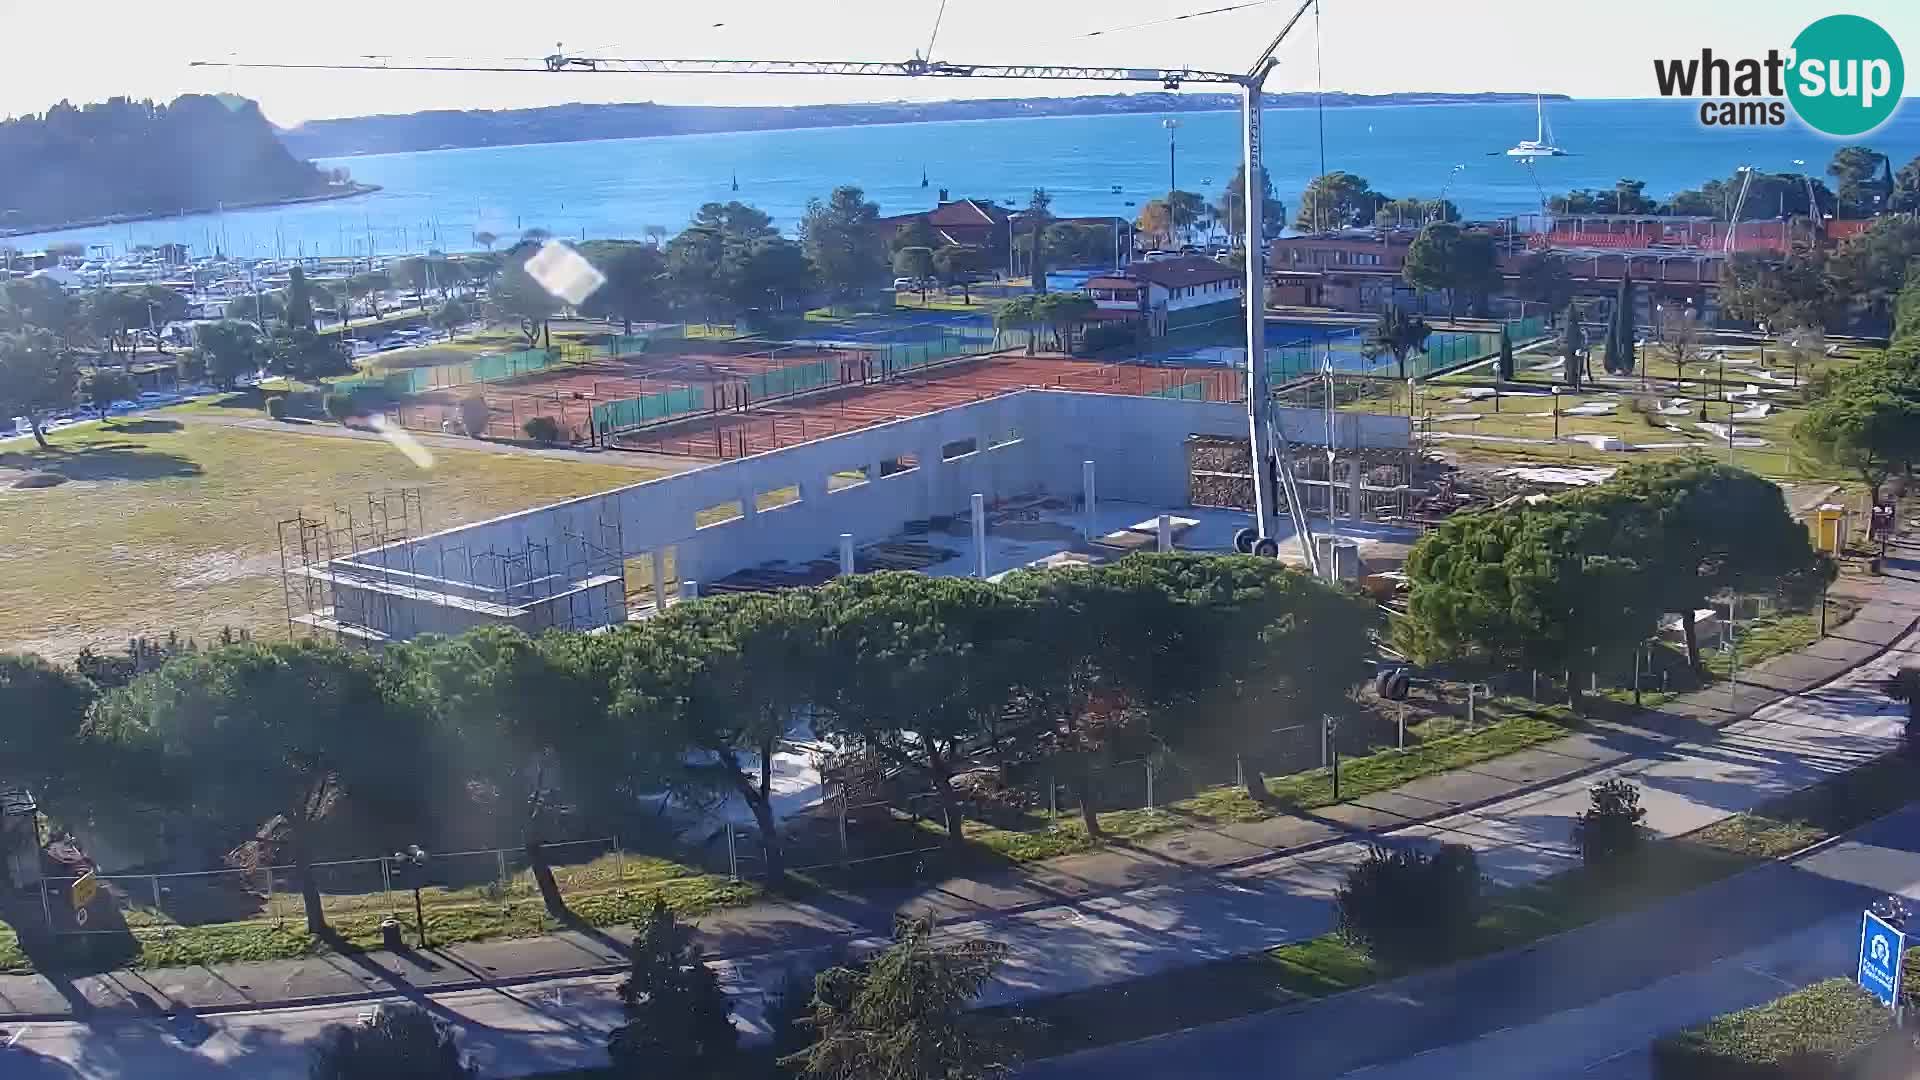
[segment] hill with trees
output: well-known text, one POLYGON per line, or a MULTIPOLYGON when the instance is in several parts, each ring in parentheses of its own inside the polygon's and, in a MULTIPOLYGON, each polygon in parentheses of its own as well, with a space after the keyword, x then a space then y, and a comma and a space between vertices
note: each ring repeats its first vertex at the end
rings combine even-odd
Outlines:
POLYGON ((344 172, 328 172, 291 155, 253 101, 231 96, 184 95, 167 104, 121 98, 78 107, 63 100, 43 113, 0 121, 0 234, 108 218, 137 217, 324 196, 362 190, 348 186, 344 172))

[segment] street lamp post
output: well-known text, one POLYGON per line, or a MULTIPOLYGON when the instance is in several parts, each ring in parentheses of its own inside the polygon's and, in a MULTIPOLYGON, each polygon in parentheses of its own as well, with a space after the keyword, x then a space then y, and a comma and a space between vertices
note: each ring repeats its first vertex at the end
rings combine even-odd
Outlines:
POLYGON ((1168 134, 1169 162, 1169 182, 1167 202, 1169 233, 1175 228, 1175 194, 1177 190, 1176 157, 1177 153, 1176 132, 1179 122, 1178 118, 1170 117, 1163 119, 1162 123, 1168 134))
POLYGON ((393 871, 404 874, 411 885, 416 916, 416 928, 418 944, 421 949, 429 947, 425 928, 421 890, 424 883, 425 869, 430 855, 416 843, 390 857, 393 871))

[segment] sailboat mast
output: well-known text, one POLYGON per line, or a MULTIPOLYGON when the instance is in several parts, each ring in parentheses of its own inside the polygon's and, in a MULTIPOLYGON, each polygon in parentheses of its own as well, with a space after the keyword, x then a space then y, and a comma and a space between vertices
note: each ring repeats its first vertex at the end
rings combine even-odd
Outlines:
POLYGON ((1544 116, 1541 92, 1536 92, 1536 142, 1545 142, 1544 127, 1544 116))

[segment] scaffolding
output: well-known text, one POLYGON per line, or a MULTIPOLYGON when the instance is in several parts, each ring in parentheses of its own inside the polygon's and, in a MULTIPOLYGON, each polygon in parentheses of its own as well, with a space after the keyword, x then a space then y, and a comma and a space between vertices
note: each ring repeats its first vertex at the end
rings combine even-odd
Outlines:
POLYGON ((552 627, 583 630, 625 621, 623 529, 617 503, 612 497, 550 510, 559 516, 557 538, 480 549, 436 539, 426 531, 423 499, 418 488, 369 493, 365 504, 336 504, 326 516, 301 512, 278 523, 282 586, 289 637, 326 635, 342 643, 376 646, 432 631, 445 632, 491 622, 535 632, 552 627), (618 604, 607 595, 618 584, 618 604))

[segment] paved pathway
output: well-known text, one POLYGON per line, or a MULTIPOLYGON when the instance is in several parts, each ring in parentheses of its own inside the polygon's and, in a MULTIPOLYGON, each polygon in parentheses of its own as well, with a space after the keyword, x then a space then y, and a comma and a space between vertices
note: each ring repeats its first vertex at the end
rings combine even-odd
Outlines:
MULTIPOLYGON (((1797 656, 1779 658, 1743 676, 1742 688, 1690 694, 1628 724, 1607 724, 1545 746, 1302 817, 1164 835, 1136 847, 1062 859, 1024 871, 952 880, 886 897, 829 897, 812 904, 761 904, 703 919, 706 941, 744 1014, 751 1019, 784 970, 816 962, 818 946, 877 938, 899 906, 934 910, 950 934, 991 936, 1009 944, 1012 958, 986 997, 999 1002, 1075 989, 1258 949, 1322 932, 1331 924, 1327 896, 1367 841, 1384 834, 1470 842, 1493 877, 1510 883, 1534 878, 1572 864, 1567 832, 1590 784, 1602 774, 1629 773, 1645 786, 1651 825, 1665 833, 1685 831, 1864 761, 1887 745, 1881 700, 1858 683, 1893 661, 1889 657, 1853 679, 1724 732, 1717 729, 1789 694, 1832 680, 1901 639, 1920 615, 1920 567, 1900 566, 1842 631, 1797 656)), ((527 995, 509 988, 604 972, 618 964, 618 940, 598 933, 469 945, 418 955, 373 954, 63 979, 0 976, 0 1009, 35 1022, 21 1040, 73 1063, 75 1053, 168 1029, 159 1012, 206 1014, 218 1030, 193 1056, 248 1052, 237 1026, 256 1022, 218 1017, 285 1001, 348 1001, 398 993, 501 1004, 527 995)), ((590 1038, 573 1046, 582 1064, 598 1059, 590 1038)), ((248 1060, 247 1075, 273 1075, 267 1060, 248 1060)), ((116 1067, 83 1071, 83 1075, 124 1075, 116 1067)), ((470 1017, 491 1032, 500 1025, 470 1017)))

